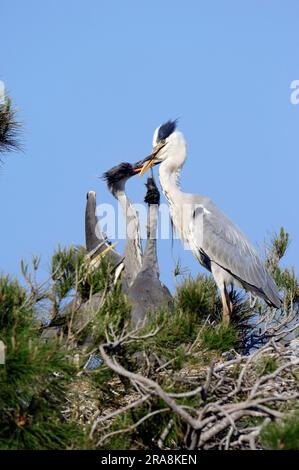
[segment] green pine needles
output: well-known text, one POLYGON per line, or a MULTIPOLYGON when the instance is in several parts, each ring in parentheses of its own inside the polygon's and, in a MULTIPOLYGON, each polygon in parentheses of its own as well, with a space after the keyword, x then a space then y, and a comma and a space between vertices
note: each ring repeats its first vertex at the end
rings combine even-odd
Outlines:
POLYGON ((36 318, 33 304, 29 302, 24 288, 20 286, 16 280, 12 280, 7 276, 0 276, 0 337, 6 346, 5 364, 0 366, 0 449, 59 449, 72 448, 83 444, 83 434, 80 428, 74 423, 65 421, 61 412, 65 399, 65 393, 68 385, 74 378, 74 368, 67 359, 65 349, 54 340, 45 342, 41 337, 40 330, 40 323, 36 318))
MULTIPOLYGON (((40 285, 36 281, 40 260, 33 258, 33 273, 23 262, 21 266, 26 288, 16 280, 4 275, 0 275, 0 340, 5 344, 5 364, 0 365, 0 449, 141 449, 155 447, 161 436, 166 436, 161 445, 167 448, 179 448, 185 440, 187 430, 186 423, 156 394, 136 406, 129 407, 138 399, 138 387, 134 386, 127 377, 117 373, 103 362, 94 370, 85 367, 92 355, 100 355, 99 347, 106 343, 106 353, 128 371, 151 379, 175 399, 177 404, 195 416, 199 406, 207 406, 227 397, 226 386, 230 392, 232 406, 245 399, 255 381, 273 377, 272 384, 285 378, 278 372, 289 356, 288 350, 269 349, 244 366, 252 353, 258 351, 259 345, 252 349, 252 326, 255 320, 268 312, 259 301, 253 308, 239 293, 231 293, 234 309, 231 325, 221 324, 221 304, 215 283, 210 276, 200 275, 194 279, 188 276, 177 286, 172 307, 151 314, 148 323, 139 331, 130 331, 130 305, 122 290, 121 278, 115 279, 115 270, 104 257, 96 267, 91 263, 83 247, 58 247, 52 258, 49 280, 40 285), (109 414, 117 413, 91 432, 95 419, 109 414), (210 383, 209 396, 202 392, 188 393, 194 389, 210 383), (217 364, 219 372, 214 376, 207 376, 213 364, 217 364), (231 361, 233 365, 222 370, 220 366, 231 361), (246 382, 238 390, 241 376, 246 382), (241 366, 245 368, 243 376, 241 366)), ((242 417, 240 428, 260 427, 261 437, 255 436, 257 448, 276 449, 298 449, 298 412, 291 413, 295 406, 293 401, 269 402, 269 410, 274 409, 271 423, 263 425, 261 419, 248 416, 242 417), (283 415, 286 419, 275 419, 283 415)), ((267 265, 277 281, 284 298, 285 311, 278 315, 284 320, 290 312, 295 315, 298 308, 298 282, 293 268, 280 269, 279 261, 283 257, 289 241, 288 235, 282 228, 268 250, 267 265)), ((296 370, 291 376, 287 369, 282 369, 281 374, 285 373, 291 388, 298 378, 296 370)), ((220 433, 210 445, 218 447, 227 442, 220 433)), ((219 414, 218 421, 225 418, 216 406, 214 412, 219 414)), ((272 390, 265 384, 264 393, 269 394, 272 390)), ((278 337, 283 338, 283 331, 278 337)))
POLYGON ((0 103, 0 154, 8 152, 12 150, 20 150, 21 146, 19 141, 19 137, 21 126, 16 117, 17 111, 12 106, 10 98, 7 96, 3 104, 0 103))

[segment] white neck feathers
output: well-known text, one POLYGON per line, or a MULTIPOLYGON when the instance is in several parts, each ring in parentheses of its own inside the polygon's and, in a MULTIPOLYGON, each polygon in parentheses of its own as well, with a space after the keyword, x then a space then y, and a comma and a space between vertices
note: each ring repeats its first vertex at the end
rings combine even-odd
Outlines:
POLYGON ((165 148, 164 158, 160 166, 159 171, 159 175, 161 186, 163 190, 165 197, 170 201, 175 202, 176 197, 181 193, 179 180, 180 174, 181 169, 186 159, 186 144, 185 140, 183 136, 180 132, 175 132, 171 137, 165 148))

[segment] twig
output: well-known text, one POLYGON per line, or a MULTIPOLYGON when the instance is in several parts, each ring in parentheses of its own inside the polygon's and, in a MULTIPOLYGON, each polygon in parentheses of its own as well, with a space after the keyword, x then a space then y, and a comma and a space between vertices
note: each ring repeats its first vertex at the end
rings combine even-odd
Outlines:
POLYGON ((157 444, 160 449, 163 449, 164 445, 164 443, 170 432, 173 426, 174 422, 174 420, 172 419, 170 419, 167 425, 162 432, 158 440, 157 444))
POLYGON ((163 409, 156 410, 152 412, 151 412, 144 416, 138 421, 130 426, 126 428, 120 429, 106 434, 97 442, 96 447, 98 447, 102 445, 106 440, 118 434, 125 433, 127 433, 135 429, 146 420, 156 415, 164 412, 169 411, 169 408, 161 408, 163 409))
POLYGON ((147 401, 150 396, 151 395, 145 395, 140 398, 132 403, 131 403, 124 407, 114 411, 102 417, 96 419, 93 424, 88 438, 92 439, 94 433, 98 425, 99 424, 127 411, 133 408, 137 407, 144 402, 147 401))

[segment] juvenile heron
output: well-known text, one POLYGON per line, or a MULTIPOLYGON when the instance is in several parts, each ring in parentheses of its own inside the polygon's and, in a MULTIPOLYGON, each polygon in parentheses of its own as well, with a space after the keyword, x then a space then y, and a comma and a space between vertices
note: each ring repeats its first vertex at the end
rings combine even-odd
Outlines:
POLYGON ((135 174, 140 172, 141 168, 140 164, 133 165, 129 163, 121 163, 104 173, 103 177, 107 184, 109 190, 112 194, 119 202, 124 212, 126 220, 126 237, 124 253, 125 277, 125 290, 127 290, 132 284, 142 266, 142 252, 139 221, 138 215, 134 206, 127 196, 125 190, 127 180, 135 174))
POLYGON ((98 221, 96 215, 96 193, 93 191, 89 191, 86 196, 85 222, 85 239, 87 252, 89 252, 96 248, 100 242, 104 241, 98 239, 97 232, 97 225, 98 221))
MULTIPOLYGON (((85 239, 86 247, 81 246, 75 247, 72 262, 68 269, 75 271, 74 265, 79 256, 83 253, 91 262, 95 269, 100 262, 102 254, 108 257, 111 264, 115 268, 122 265, 123 257, 114 250, 101 231, 96 214, 96 193, 93 191, 89 191, 86 197, 85 220, 85 239)), ((89 289, 87 289, 87 298, 83 290, 80 295, 76 295, 74 299, 64 306, 59 316, 63 317, 73 314, 73 325, 74 331, 79 329, 91 319, 97 311, 102 299, 102 292, 98 292, 89 297, 89 289)), ((93 341, 89 335, 83 345, 88 345, 93 341)))
POLYGON ((155 130, 153 138, 153 150, 151 155, 144 160, 144 164, 141 174, 145 173, 153 164, 161 163, 159 169, 159 176, 162 189, 168 202, 172 221, 182 240, 188 244, 197 260, 212 273, 221 294, 223 309, 223 321, 229 322, 232 311, 232 304, 229 297, 228 287, 241 287, 265 300, 269 305, 277 308, 281 307, 281 301, 275 284, 258 255, 254 247, 247 238, 233 222, 206 196, 189 194, 181 191, 179 183, 180 171, 186 159, 186 142, 182 133, 176 130, 176 121, 168 121, 155 130))
POLYGON ((146 186, 147 190, 145 201, 148 205, 147 238, 144 254, 142 257, 140 233, 139 219, 135 209, 125 193, 125 185, 128 179, 141 171, 142 167, 142 162, 138 162, 134 165, 127 163, 123 163, 113 168, 104 174, 104 178, 107 182, 110 192, 118 199, 124 210, 126 215, 126 222, 127 228, 130 224, 130 230, 127 234, 124 257, 125 273, 125 281, 124 290, 128 297, 132 308, 131 313, 132 324, 135 326, 143 323, 146 319, 149 312, 170 304, 172 300, 171 294, 166 286, 161 283, 159 276, 159 271, 156 248, 156 239, 158 212, 160 197, 158 189, 154 181, 153 177, 148 179, 146 186))
POLYGON ((96 193, 93 191, 89 191, 86 196, 87 200, 86 202, 85 217, 85 234, 86 250, 88 254, 90 254, 92 259, 101 253, 107 252, 110 261, 113 266, 118 266, 123 261, 123 257, 116 252, 110 245, 109 241, 105 237, 100 229, 97 217, 96 216, 96 193))
POLYGON ((141 325, 145 322, 150 311, 156 311, 160 308, 170 306, 172 302, 172 297, 168 289, 160 280, 160 276, 157 255, 157 231, 158 213, 160 201, 160 194, 153 177, 148 178, 146 185, 147 191, 144 201, 148 204, 147 233, 147 241, 142 262, 142 266, 128 292, 128 297, 131 303, 132 307, 131 317, 133 326, 141 325))

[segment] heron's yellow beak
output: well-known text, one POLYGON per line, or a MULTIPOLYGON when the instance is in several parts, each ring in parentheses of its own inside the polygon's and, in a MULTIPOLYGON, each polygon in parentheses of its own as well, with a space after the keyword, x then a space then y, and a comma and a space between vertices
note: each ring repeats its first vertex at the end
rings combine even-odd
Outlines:
POLYGON ((117 242, 114 243, 110 245, 101 252, 94 257, 90 259, 90 267, 93 268, 97 267, 102 258, 104 258, 107 253, 114 249, 114 248, 117 244, 117 242))
POLYGON ((154 164, 158 163, 158 161, 157 156, 160 151, 166 144, 165 141, 164 143, 160 143, 154 147, 152 154, 144 159, 143 162, 144 164, 140 172, 140 176, 144 175, 148 169, 150 169, 154 164))

